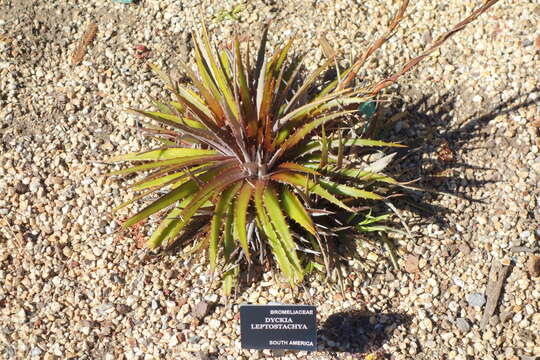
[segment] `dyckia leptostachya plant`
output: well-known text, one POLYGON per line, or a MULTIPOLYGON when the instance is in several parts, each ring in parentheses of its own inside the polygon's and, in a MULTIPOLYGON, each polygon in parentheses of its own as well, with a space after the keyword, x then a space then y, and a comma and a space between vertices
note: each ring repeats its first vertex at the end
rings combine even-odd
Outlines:
POLYGON ((372 97, 369 93, 343 86, 338 80, 316 94, 309 94, 318 75, 333 63, 333 58, 299 84, 301 61, 289 61, 288 57, 291 41, 269 58, 265 54, 265 35, 252 70, 248 51, 242 55, 238 39, 234 39, 231 49, 223 48, 213 52, 205 28, 195 42, 197 73, 186 67, 182 68, 190 78, 192 87, 174 84, 155 67, 175 97, 175 102, 155 102, 158 111, 135 111, 161 124, 150 131, 163 139, 164 147, 146 152, 123 155, 113 160, 145 162, 113 173, 122 174, 152 170, 148 177, 134 185, 134 189, 144 191, 141 198, 166 188, 166 193, 126 221, 123 226, 129 226, 163 210, 167 210, 164 219, 148 241, 148 247, 154 248, 164 243, 171 245, 198 216, 211 216, 210 224, 199 231, 195 246, 207 250, 211 269, 224 266, 226 278, 237 272, 238 259, 252 260, 255 251, 260 255, 269 247, 277 264, 287 279, 294 284, 301 281, 305 272, 305 262, 298 250, 307 247, 318 253, 325 251, 312 212, 305 204, 309 197, 318 197, 344 210, 356 213, 347 201, 356 198, 380 201, 383 196, 365 189, 365 185, 377 178, 393 182, 390 178, 374 173, 358 171, 341 166, 344 150, 351 147, 370 146, 402 146, 366 139, 339 139, 331 136, 336 122, 355 113, 355 107, 372 97), (347 178, 365 180, 359 185, 351 185, 347 178), (293 231, 290 221, 296 222, 298 231, 293 231), (324 129, 329 135, 317 137, 324 129), (332 153, 340 156, 334 163, 332 153))
MULTIPOLYGON (((163 194, 123 223, 124 228, 133 225, 155 214, 164 214, 163 219, 146 244, 153 249, 165 243, 169 246, 180 239, 183 245, 191 244, 191 251, 206 250, 211 269, 222 268, 225 292, 229 292, 242 263, 250 263, 258 256, 260 264, 269 259, 269 252, 290 284, 298 284, 303 278, 307 269, 314 266, 309 254, 315 254, 329 268, 326 239, 328 228, 318 223, 315 216, 328 210, 310 208, 313 201, 350 214, 349 218, 357 218, 359 210, 369 209, 373 201, 383 200, 384 196, 372 190, 375 183, 397 184, 395 180, 376 171, 373 167, 357 168, 347 155, 352 147, 398 147, 403 145, 355 137, 351 131, 343 138, 343 130, 354 116, 358 106, 369 100, 383 88, 394 81, 442 43, 438 41, 424 54, 408 63, 401 72, 368 88, 352 87, 357 72, 371 54, 386 41, 403 16, 408 1, 404 1, 388 32, 336 80, 315 91, 316 80, 336 59, 331 58, 302 81, 302 63, 296 58, 289 60, 290 41, 270 57, 266 55, 266 29, 255 62, 250 57, 249 50, 242 52, 239 39, 234 37, 231 48, 212 49, 205 27, 194 42, 196 70, 184 65, 182 69, 192 82, 190 86, 173 83, 159 68, 153 67, 174 97, 175 101, 154 101, 157 111, 133 110, 160 125, 145 129, 161 141, 164 146, 150 151, 119 156, 112 161, 142 162, 135 166, 111 173, 122 174, 151 171, 147 177, 131 187, 143 193, 121 207, 156 193, 163 194)), ((378 228, 369 226, 379 218, 366 215, 356 222, 356 230, 367 231, 378 228)))

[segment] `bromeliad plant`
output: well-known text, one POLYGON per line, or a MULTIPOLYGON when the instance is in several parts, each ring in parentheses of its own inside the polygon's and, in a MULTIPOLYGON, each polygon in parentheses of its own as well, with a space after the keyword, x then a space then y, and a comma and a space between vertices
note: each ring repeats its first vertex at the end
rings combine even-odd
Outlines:
MULTIPOLYGON (((196 71, 185 65, 182 69, 192 82, 190 86, 177 84, 156 67, 151 66, 174 96, 174 101, 154 101, 156 111, 132 110, 159 125, 143 129, 162 142, 163 146, 150 151, 119 156, 112 161, 129 161, 140 163, 111 174, 151 173, 131 187, 142 193, 121 207, 154 194, 161 196, 124 222, 123 227, 133 226, 153 215, 162 216, 162 221, 146 243, 150 249, 179 242, 191 252, 206 251, 211 270, 222 269, 225 293, 229 293, 242 264, 275 262, 291 284, 298 284, 310 269, 331 266, 329 241, 341 229, 356 234, 387 229, 378 223, 387 216, 371 216, 372 205, 388 196, 390 186, 399 185, 395 180, 381 173, 392 157, 386 157, 372 165, 363 163, 355 157, 355 149, 369 147, 400 147, 404 145, 361 138, 354 129, 362 120, 357 109, 372 100, 376 94, 420 60, 414 59, 397 75, 372 86, 358 87, 355 83, 356 74, 371 54, 387 40, 403 16, 408 3, 404 1, 388 32, 372 46, 348 69, 340 73, 337 80, 325 84, 317 83, 317 78, 337 60, 332 56, 318 69, 304 78, 302 71, 302 61, 297 58, 289 59, 291 40, 269 58, 266 54, 266 29, 263 35, 255 61, 250 58, 249 48, 242 52, 239 38, 233 38, 231 46, 212 49, 205 27, 194 42, 196 71)), ((440 46, 441 42, 420 57, 440 46)))
POLYGON ((318 75, 332 63, 333 59, 310 75, 304 83, 298 84, 301 67, 301 61, 287 62, 291 41, 269 58, 265 54, 266 35, 263 37, 254 69, 249 70, 251 61, 247 52, 242 59, 239 39, 234 39, 232 49, 223 48, 214 55, 205 28, 195 45, 197 74, 187 67, 183 69, 190 78, 194 88, 174 84, 158 68, 153 68, 163 79, 177 100, 168 103, 155 101, 158 111, 134 111, 162 125, 146 130, 161 137, 164 147, 146 152, 123 155, 113 160, 141 161, 145 163, 112 173, 121 174, 152 170, 149 176, 132 187, 143 192, 141 198, 167 188, 166 193, 126 221, 123 226, 131 226, 160 211, 167 210, 164 219, 148 241, 148 247, 154 248, 164 244, 171 245, 196 218, 211 216, 210 225, 199 222, 200 230, 195 239, 197 249, 207 249, 210 267, 224 266, 225 280, 238 272, 239 260, 252 261, 255 252, 264 261, 266 249, 270 249, 278 266, 292 284, 300 282, 305 274, 306 256, 301 254, 301 248, 326 257, 321 231, 314 218, 315 213, 326 209, 313 209, 308 205, 318 196, 329 204, 356 215, 352 199, 381 200, 383 196, 367 189, 373 181, 396 183, 392 179, 374 172, 348 168, 345 152, 348 148, 367 146, 403 146, 373 140, 335 136, 342 133, 343 118, 354 115, 357 106, 372 98, 366 90, 354 90, 337 80, 315 95, 309 93, 318 75), (298 225, 291 226, 291 219, 298 225))

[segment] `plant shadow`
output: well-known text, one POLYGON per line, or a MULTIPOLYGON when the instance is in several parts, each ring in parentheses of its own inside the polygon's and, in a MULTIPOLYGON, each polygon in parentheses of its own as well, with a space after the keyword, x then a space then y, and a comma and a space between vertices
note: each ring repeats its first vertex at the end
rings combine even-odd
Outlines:
MULTIPOLYGON (((387 106, 376 120, 387 121, 365 137, 387 141, 404 143, 409 147, 392 151, 397 152, 392 166, 388 168, 387 175, 404 182, 412 181, 411 186, 397 189, 403 196, 391 198, 392 204, 400 211, 406 211, 412 214, 412 218, 407 217, 406 221, 409 226, 423 226, 436 223, 442 229, 453 227, 451 219, 453 210, 438 204, 436 200, 444 196, 450 196, 464 202, 484 202, 483 198, 476 198, 470 195, 476 193, 473 189, 500 181, 498 173, 488 166, 474 166, 459 157, 475 149, 472 144, 479 143, 487 147, 492 146, 492 137, 501 135, 497 133, 493 135, 490 128, 492 120, 501 115, 514 113, 520 109, 539 102, 536 100, 528 100, 523 97, 513 97, 482 114, 476 114, 464 119, 456 125, 456 121, 450 121, 456 109, 456 98, 448 93, 434 99, 435 95, 427 95, 412 103, 396 101, 387 106), (484 175, 479 178, 478 173, 484 175), (400 119, 399 114, 404 114, 400 119)), ((271 260, 266 253, 264 261, 241 269, 238 284, 233 294, 240 295, 254 284, 262 281, 262 274, 270 270, 264 263, 269 264, 271 260)), ((174 255, 194 233, 204 234, 201 230, 209 221, 209 216, 200 216, 201 222, 172 246, 167 253, 174 255)), ((346 259, 355 250, 348 243, 332 244, 338 255, 337 262, 341 258, 346 259)), ((366 234, 365 239, 377 244, 379 236, 373 234, 366 234)), ((383 212, 389 212, 383 203, 373 210, 383 212)), ((538 93, 540 98, 540 89, 535 89, 532 93, 538 93)), ((394 228, 399 228, 400 224, 393 224, 394 228)), ((498 151, 495 147, 489 151, 498 151)))
MULTIPOLYGON (((396 187, 393 191, 402 195, 388 199, 398 211, 406 211, 413 214, 412 218, 407 217, 406 221, 409 226, 422 226, 435 223, 443 229, 453 226, 451 219, 453 210, 439 204, 437 200, 446 195, 467 203, 484 202, 483 198, 475 197, 478 192, 471 190, 500 181, 498 173, 488 166, 477 166, 469 164, 462 155, 474 150, 472 143, 478 143, 482 146, 492 146, 488 140, 492 139, 491 122, 498 116, 512 113, 538 102, 528 95, 511 97, 502 103, 493 104, 482 113, 476 112, 460 121, 454 118, 459 106, 456 95, 449 92, 441 95, 416 95, 417 101, 406 102, 395 96, 393 101, 382 107, 371 120, 363 137, 372 139, 405 143, 408 147, 391 151, 397 153, 386 174, 410 186, 396 187)), ((263 253, 261 261, 253 266, 241 268, 236 294, 241 294, 253 284, 261 281, 263 273, 270 270, 264 265, 272 261, 268 253, 263 253)), ((209 219, 208 216, 200 216, 201 221, 186 236, 182 236, 167 253, 173 255, 194 236, 201 236, 206 232, 209 219)), ((323 85, 335 79, 336 73, 330 68, 323 76, 323 85)), ((351 248, 337 244, 330 244, 333 249, 342 248, 344 257, 351 253, 351 248)), ((374 205, 374 210, 383 213, 391 212, 385 204, 374 205)), ((373 148, 361 149, 358 155, 368 155, 378 151, 373 148)), ((375 234, 367 234, 365 238, 377 243, 375 234)), ((299 86, 303 80, 300 76, 294 87, 299 86)), ((540 87, 530 93, 540 94, 540 87)), ((393 224, 395 228, 401 228, 400 224, 393 224)), ((298 62, 299 57, 294 57, 293 62, 298 62)))
POLYGON ((382 352, 381 348, 388 340, 396 329, 401 326, 406 327, 410 325, 412 319, 409 315, 397 313, 375 313, 353 309, 331 314, 318 330, 318 338, 319 348, 326 352, 333 353, 341 353, 345 352, 355 354, 375 353, 382 352))
POLYGON ((417 221, 423 223, 435 221, 443 227, 449 226, 446 216, 453 212, 450 209, 434 204, 434 200, 441 196, 450 196, 462 201, 483 203, 486 199, 473 196, 475 188, 479 188, 487 184, 501 181, 496 170, 488 165, 484 166, 475 166, 460 158, 463 155, 481 148, 494 153, 498 151, 492 138, 502 136, 499 130, 493 131, 491 122, 498 116, 515 113, 520 109, 540 102, 540 87, 528 94, 514 97, 493 106, 482 114, 477 112, 459 121, 452 119, 457 110, 456 97, 449 93, 439 95, 436 100, 434 95, 424 95, 414 102, 395 101, 385 109, 383 117, 390 120, 378 125, 379 129, 368 135, 387 141, 400 141, 409 147, 397 150, 397 155, 387 174, 404 182, 413 181, 412 186, 401 189, 404 196, 396 198, 394 205, 399 209, 406 209, 418 216, 417 221), (537 94, 536 100, 531 100, 530 94, 537 94))
MULTIPOLYGON (((458 107, 457 97, 451 94, 419 96, 417 101, 407 102, 401 100, 392 102, 387 106, 380 109, 372 121, 378 123, 372 124, 365 135, 366 138, 406 144, 407 148, 392 149, 396 154, 391 164, 384 173, 408 185, 394 189, 402 195, 388 199, 403 219, 395 218, 390 225, 394 228, 403 228, 399 221, 406 224, 410 228, 421 228, 434 223, 442 230, 456 231, 455 218, 460 216, 454 210, 460 206, 449 207, 439 200, 445 197, 451 202, 469 205, 473 203, 483 203, 488 200, 478 196, 478 190, 486 185, 502 181, 500 172, 488 164, 474 165, 470 163, 471 153, 479 149, 483 149, 491 153, 489 157, 497 157, 500 151, 495 140, 499 138, 514 147, 517 138, 507 138, 492 120, 502 115, 513 114, 522 109, 540 102, 540 88, 536 88, 532 92, 525 95, 512 97, 503 102, 461 119, 456 117, 457 111, 464 113, 458 107)), ((380 245, 381 251, 387 255, 387 261, 371 268, 372 272, 382 274, 388 271, 391 258, 379 234, 367 233, 363 237, 369 242, 380 245)), ((341 240, 339 252, 343 258, 355 252, 355 242, 350 247, 341 240)), ((387 213, 391 210, 384 204, 379 204, 373 212, 387 213)), ((408 232, 406 242, 423 235, 419 232, 408 232)), ((367 260, 357 252, 357 255, 363 263, 367 260)), ((343 265, 348 268, 346 260, 343 265)), ((366 153, 373 150, 367 148, 366 153)))

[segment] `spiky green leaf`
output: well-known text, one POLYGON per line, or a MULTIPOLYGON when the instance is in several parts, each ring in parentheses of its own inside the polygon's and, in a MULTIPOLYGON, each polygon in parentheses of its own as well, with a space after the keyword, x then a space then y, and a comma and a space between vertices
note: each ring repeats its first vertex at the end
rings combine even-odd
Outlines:
MULTIPOLYGON (((130 161, 146 161, 153 160, 151 161, 163 160, 195 156, 214 155, 219 155, 217 151, 213 150, 189 148, 178 147, 174 148, 163 148, 149 151, 145 152, 136 152, 117 156, 109 160, 109 162, 130 161)), ((164 164, 169 166, 169 163, 164 164)))
POLYGON ((339 206, 348 211, 352 211, 352 209, 346 205, 344 203, 334 196, 319 184, 311 180, 305 176, 297 173, 277 173, 279 174, 272 175, 272 179, 277 181, 286 183, 297 186, 304 187, 308 191, 320 196, 334 204, 339 206))
POLYGON ((281 196, 283 207, 288 216, 295 220, 299 224, 305 229, 312 234, 316 235, 315 227, 313 221, 311 217, 301 202, 295 194, 289 190, 287 186, 284 186, 281 193, 281 196))
POLYGON ((209 235, 210 239, 209 251, 209 255, 210 269, 215 270, 216 266, 216 262, 218 251, 218 244, 220 236, 221 230, 221 226, 224 216, 224 212, 226 211, 227 207, 239 189, 242 183, 235 183, 221 193, 212 218, 211 223, 211 227, 209 235))
POLYGON ((250 262, 250 255, 247 236, 246 225, 246 221, 248 210, 249 203, 252 196, 253 190, 252 185, 246 182, 242 187, 237 198, 235 206, 235 217, 234 222, 236 234, 238 238, 239 242, 247 258, 250 262))

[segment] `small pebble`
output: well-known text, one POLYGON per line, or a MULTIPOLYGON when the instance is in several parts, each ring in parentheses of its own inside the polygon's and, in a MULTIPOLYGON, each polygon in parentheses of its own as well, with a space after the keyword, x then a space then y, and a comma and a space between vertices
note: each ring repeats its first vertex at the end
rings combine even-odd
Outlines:
POLYGON ((468 302, 470 306, 479 307, 483 306, 486 302, 485 296, 479 293, 472 293, 467 296, 467 302, 468 302))
POLYGON ((469 332, 470 328, 470 325, 467 319, 463 318, 457 318, 455 322, 456 325, 461 332, 465 333, 469 332))

